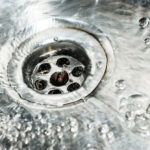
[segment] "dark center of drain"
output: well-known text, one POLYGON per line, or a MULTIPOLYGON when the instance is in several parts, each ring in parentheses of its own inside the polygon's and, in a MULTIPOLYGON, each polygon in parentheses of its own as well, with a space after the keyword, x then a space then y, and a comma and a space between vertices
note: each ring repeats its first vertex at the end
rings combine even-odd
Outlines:
POLYGON ((64 72, 56 72, 53 74, 52 75, 50 79, 51 84, 53 84, 55 86, 63 86, 64 85, 68 82, 69 78, 68 74, 65 70, 64 72))

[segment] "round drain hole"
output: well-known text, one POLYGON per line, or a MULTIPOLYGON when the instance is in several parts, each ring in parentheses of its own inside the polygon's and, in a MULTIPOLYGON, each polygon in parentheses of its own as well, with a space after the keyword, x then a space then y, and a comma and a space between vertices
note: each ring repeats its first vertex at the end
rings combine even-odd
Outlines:
POLYGON ((51 76, 50 81, 53 85, 57 86, 61 86, 65 85, 68 81, 69 77, 68 78, 68 73, 64 71, 65 72, 56 72, 51 76))
POLYGON ((83 67, 81 66, 77 67, 75 67, 72 72, 73 76, 77 77, 81 76, 84 71, 83 67))
POLYGON ((38 90, 44 90, 46 87, 47 86, 47 82, 43 80, 38 80, 36 81, 35 82, 35 88, 38 90))
MULTIPOLYGON (((17 45, 16 49, 12 48, 12 51, 8 50, 8 54, 13 51, 11 59, 7 66, 7 74, 8 80, 11 86, 11 91, 10 95, 16 99, 16 92, 18 96, 17 100, 25 105, 36 103, 39 107, 59 107, 79 101, 90 94, 100 84, 101 80, 108 77, 106 68, 110 72, 113 60, 113 52, 110 41, 104 36, 100 30, 93 26, 83 23, 83 24, 79 21, 74 22, 73 20, 56 18, 40 23, 40 25, 36 24, 36 30, 32 30, 35 32, 32 36, 28 35, 29 38, 21 41, 19 45, 17 45), (41 23, 45 29, 41 31, 41 23), (112 62, 108 64, 108 58, 112 62), (56 42, 56 36, 58 40, 56 42), (39 30, 37 33, 35 31, 39 30)), ((22 35, 17 39, 21 39, 22 35)), ((33 25, 30 29, 35 27, 33 25)))
POLYGON ((70 64, 70 63, 68 59, 66 58, 60 58, 61 59, 58 59, 56 64, 58 64, 56 65, 60 67, 67 66, 70 64))
POLYGON ((62 91, 61 91, 57 89, 49 91, 48 95, 49 94, 51 95, 56 94, 62 94, 62 91))
POLYGON ((46 74, 50 72, 51 67, 50 64, 46 63, 42 64, 41 64, 38 70, 38 73, 42 74, 46 74))
POLYGON ((77 83, 73 83, 69 85, 67 89, 69 92, 75 91, 76 90, 80 88, 80 85, 77 83))

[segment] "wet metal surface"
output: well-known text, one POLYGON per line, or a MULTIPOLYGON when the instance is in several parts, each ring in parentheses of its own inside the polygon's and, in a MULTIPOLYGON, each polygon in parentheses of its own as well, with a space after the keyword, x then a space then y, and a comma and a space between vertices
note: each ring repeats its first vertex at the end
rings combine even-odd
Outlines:
POLYGON ((29 1, 23 0, 19 1, 5 0, 0 0, 0 149, 5 150, 109 150, 150 150, 150 94, 149 90, 150 84, 150 69, 149 65, 150 61, 150 4, 150 0, 95 0, 33 0, 29 1))

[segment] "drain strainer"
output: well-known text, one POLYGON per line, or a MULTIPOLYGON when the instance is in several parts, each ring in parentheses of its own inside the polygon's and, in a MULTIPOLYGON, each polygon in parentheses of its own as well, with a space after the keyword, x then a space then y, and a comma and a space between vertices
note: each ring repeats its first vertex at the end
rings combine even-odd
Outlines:
POLYGON ((29 31, 28 35, 23 35, 23 31, 13 42, 13 45, 10 45, 10 49, 8 51, 8 44, 6 54, 12 57, 9 61, 7 67, 7 78, 6 79, 11 86, 8 91, 9 95, 19 102, 29 106, 33 107, 36 105, 40 106, 54 107, 58 107, 83 100, 100 84, 101 80, 107 78, 112 68, 113 62, 113 52, 109 41, 106 36, 102 34, 100 30, 94 27, 84 23, 76 21, 71 20, 67 20, 56 18, 52 18, 54 19, 44 21, 35 26, 29 27, 34 29, 31 34, 29 31), (31 106, 31 102, 35 104, 31 106), (23 37, 22 41, 20 39, 23 37), (18 94, 18 99, 16 98, 18 94))
MULTIPOLYGON (((51 94, 49 95, 56 94, 62 94, 72 92, 80 88, 81 87, 88 72, 88 68, 86 68, 82 62, 81 56, 76 59, 72 56, 69 56, 69 54, 69 53, 73 55, 74 55, 71 48, 67 49, 60 49, 61 53, 65 53, 68 54, 68 56, 66 55, 59 55, 57 49, 55 55, 54 53, 51 57, 48 53, 45 59, 41 62, 38 59, 39 57, 32 58, 32 54, 31 56, 27 61, 24 66, 24 72, 23 70, 24 75, 24 79, 26 83, 29 87, 42 94, 51 94), (31 64, 36 64, 35 69, 33 65, 31 64), (37 64, 33 62, 38 62, 37 64)), ((55 43, 57 46, 57 44, 61 46, 63 45, 67 45, 69 43, 63 42, 59 42, 61 43, 55 43)), ((74 46, 73 43, 72 46, 74 46)))

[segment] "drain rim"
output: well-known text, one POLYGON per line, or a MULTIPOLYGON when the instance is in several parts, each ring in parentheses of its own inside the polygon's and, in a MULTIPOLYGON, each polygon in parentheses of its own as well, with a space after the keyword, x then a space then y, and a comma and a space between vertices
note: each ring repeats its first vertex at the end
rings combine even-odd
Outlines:
MULTIPOLYGON (((80 30, 88 34, 99 43, 99 48, 101 48, 105 54, 107 59, 107 75, 105 69, 104 72, 101 78, 101 79, 106 80, 108 79, 113 69, 112 67, 114 63, 114 62, 113 51, 111 44, 107 37, 98 29, 95 27, 79 21, 75 20, 55 18, 51 19, 50 20, 50 25, 55 19, 55 27, 57 21, 57 25, 60 26, 62 25, 68 27, 66 28, 78 29, 80 26, 80 30), (109 49, 105 49, 106 44, 108 47, 108 45, 110 46, 109 49), (111 61, 111 66, 108 60, 108 58, 113 61, 111 61), (106 51, 108 52, 106 55, 106 51), (105 77, 104 79, 104 75, 105 73, 105 77), (110 67, 110 71, 109 69, 110 67), (109 75, 108 73, 109 71, 109 75)), ((49 98, 47 96, 48 101, 41 102, 35 101, 37 100, 33 101, 31 99, 32 95, 29 94, 28 97, 24 97, 24 95, 21 95, 19 94, 19 100, 16 101, 19 101, 20 103, 20 98, 22 99, 24 104, 28 105, 31 105, 26 103, 29 103, 27 102, 35 103, 39 105, 39 104, 45 107, 44 105, 47 105, 47 107, 61 107, 68 104, 73 103, 78 101, 81 102, 81 99, 87 97, 99 84, 101 80, 96 83, 94 88, 90 91, 87 94, 87 91, 82 87, 81 86, 81 91, 85 94, 79 97, 81 98, 71 99, 69 99, 65 101, 64 100, 62 101, 58 100, 58 96, 53 96, 54 100, 55 98, 55 103, 52 99, 50 103, 49 100, 49 98), (24 103, 24 100, 26 100, 26 102, 24 103), (57 101, 56 99, 57 97, 57 101)), ((64 95, 64 99, 68 97, 72 98, 72 95, 76 94, 80 94, 79 93, 75 91, 75 92, 64 95)), ((22 94, 21 90, 16 87, 13 87, 13 85, 10 85, 15 89, 11 90, 12 91, 17 91, 17 95, 19 93, 21 92, 22 94)), ((12 99, 16 100, 17 98, 16 95, 15 98, 12 99)), ((7 90, 9 94, 9 92, 10 90, 7 90)), ((10 95, 13 97, 13 96, 11 93, 10 95)), ((25 95, 28 93, 24 93, 25 95)), ((34 93, 33 90, 32 92, 34 93)), ((100 85, 102 85, 101 83, 100 85)))

